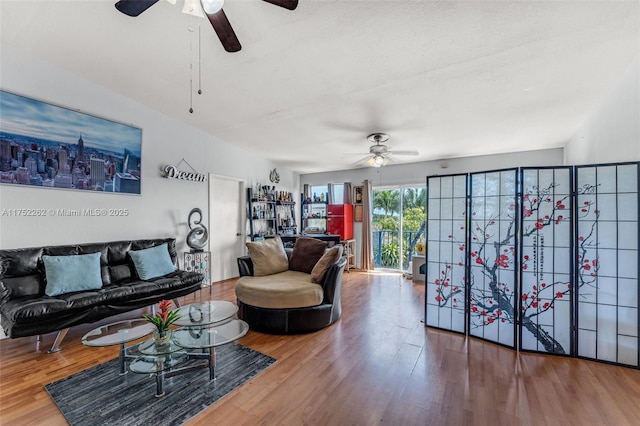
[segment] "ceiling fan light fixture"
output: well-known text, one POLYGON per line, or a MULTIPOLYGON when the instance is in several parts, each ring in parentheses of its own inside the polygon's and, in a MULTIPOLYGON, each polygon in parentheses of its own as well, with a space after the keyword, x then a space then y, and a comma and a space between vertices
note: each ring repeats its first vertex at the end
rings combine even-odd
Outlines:
POLYGON ((385 159, 382 155, 378 154, 373 157, 373 166, 376 167, 380 167, 384 165, 385 159))
POLYGON ((204 10, 206 14, 212 14, 216 13, 222 9, 224 2, 224 0, 201 0, 202 7, 204 10))
POLYGON ((205 18, 202 7, 199 0, 185 0, 184 7, 183 5, 182 13, 188 14, 196 17, 205 18))

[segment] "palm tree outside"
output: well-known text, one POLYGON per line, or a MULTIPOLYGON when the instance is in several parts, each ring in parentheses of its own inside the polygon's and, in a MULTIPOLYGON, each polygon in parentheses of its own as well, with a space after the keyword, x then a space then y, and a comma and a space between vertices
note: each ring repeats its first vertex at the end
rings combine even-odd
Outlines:
POLYGON ((415 253, 415 246, 417 242, 423 242, 426 223, 426 187, 417 186, 373 190, 373 210, 372 236, 374 251, 374 262, 377 267, 407 271, 411 268, 409 262, 415 253))

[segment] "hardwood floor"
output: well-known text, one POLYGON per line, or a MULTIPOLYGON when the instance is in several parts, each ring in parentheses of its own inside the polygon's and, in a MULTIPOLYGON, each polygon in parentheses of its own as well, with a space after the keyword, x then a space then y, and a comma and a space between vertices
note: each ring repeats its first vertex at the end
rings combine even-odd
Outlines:
MULTIPOLYGON (((640 371, 577 359, 521 353, 460 335, 425 328, 423 324, 424 286, 412 283, 396 275, 372 274, 352 272, 343 276, 343 318, 329 328, 312 334, 291 336, 273 336, 250 331, 239 343, 276 358, 276 364, 192 419, 188 425, 372 425, 640 425, 640 371)), ((35 337, 0 341, 0 425, 62 425, 66 422, 44 389, 44 385, 117 356, 117 348, 88 348, 80 343, 81 335, 93 328, 95 324, 72 328, 63 343, 63 350, 56 354, 45 354, 54 334, 44 336, 42 350, 35 351, 35 337)), ((235 301, 233 290, 234 280, 214 284, 210 297, 207 289, 199 297, 235 301)), ((141 316, 138 310, 119 318, 133 318, 141 316)), ((191 295, 182 302, 195 300, 191 295)), ((150 380, 150 393, 154 385, 150 380)))

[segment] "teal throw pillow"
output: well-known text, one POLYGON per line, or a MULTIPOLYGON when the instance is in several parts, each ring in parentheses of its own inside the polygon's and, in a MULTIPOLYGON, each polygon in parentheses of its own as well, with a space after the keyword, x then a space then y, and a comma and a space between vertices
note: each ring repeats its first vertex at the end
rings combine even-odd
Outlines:
POLYGON ((42 257, 45 268, 46 283, 45 294, 49 296, 55 296, 67 293, 88 290, 98 289, 102 287, 102 283, 100 267, 100 252, 82 255, 58 256, 53 256, 43 255, 42 257))
POLYGON ((176 267, 173 263, 169 254, 167 242, 160 245, 146 249, 131 251, 128 252, 133 260, 138 276, 143 280, 147 280, 158 277, 163 276, 175 271, 176 267))

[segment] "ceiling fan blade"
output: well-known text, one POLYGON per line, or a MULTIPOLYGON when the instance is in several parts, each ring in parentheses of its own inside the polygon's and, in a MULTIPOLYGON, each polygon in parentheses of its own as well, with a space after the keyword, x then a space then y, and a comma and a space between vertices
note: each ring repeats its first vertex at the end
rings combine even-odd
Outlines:
POLYGON ((404 155, 415 156, 419 155, 419 152, 415 151, 388 151, 388 154, 397 155, 404 155))
POLYGON ((129 16, 136 17, 146 10, 159 1, 160 0, 119 0, 115 5, 116 9, 125 14, 129 16))
POLYGON ((232 27, 223 10, 221 10, 212 14, 207 14, 209 20, 220 40, 223 46, 227 52, 236 52, 241 50, 241 45, 232 27))
POLYGON ((365 156, 367 157, 362 157, 352 163, 351 164, 352 167, 359 167, 366 166, 368 161, 370 158, 370 156, 365 156))
POLYGON ((296 9, 298 4, 298 0, 264 0, 264 1, 289 10, 294 10, 296 9))

